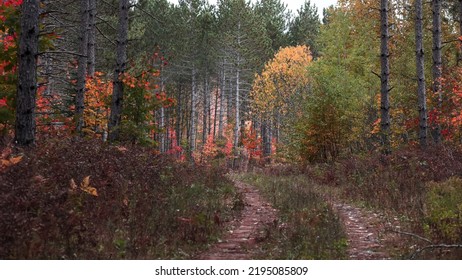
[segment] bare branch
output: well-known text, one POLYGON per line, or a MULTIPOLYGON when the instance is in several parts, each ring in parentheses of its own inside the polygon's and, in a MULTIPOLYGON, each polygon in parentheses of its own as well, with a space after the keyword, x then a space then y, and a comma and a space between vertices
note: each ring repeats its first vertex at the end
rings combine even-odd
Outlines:
POLYGON ((413 233, 400 231, 399 230, 391 229, 389 231, 396 233, 410 236, 427 242, 428 243, 432 244, 434 243, 430 240, 426 238, 413 233))

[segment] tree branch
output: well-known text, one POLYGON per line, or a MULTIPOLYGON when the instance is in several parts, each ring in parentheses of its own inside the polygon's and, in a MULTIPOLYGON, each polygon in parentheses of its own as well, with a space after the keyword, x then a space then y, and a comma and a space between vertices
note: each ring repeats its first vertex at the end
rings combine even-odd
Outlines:
POLYGON ((88 56, 77 53, 69 51, 43 51, 45 52, 41 52, 37 54, 37 55, 41 56, 39 55, 50 54, 65 54, 77 56, 82 57, 86 57, 88 56))
POLYGON ((426 238, 413 233, 400 231, 398 230, 390 229, 389 231, 400 234, 406 235, 417 238, 418 239, 425 241, 428 243, 432 244, 434 243, 430 240, 426 238))

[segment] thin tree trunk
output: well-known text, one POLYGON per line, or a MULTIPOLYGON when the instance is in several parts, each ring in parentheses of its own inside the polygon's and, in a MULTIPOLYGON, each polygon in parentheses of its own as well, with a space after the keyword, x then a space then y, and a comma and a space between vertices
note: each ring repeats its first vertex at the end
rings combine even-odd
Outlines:
MULTIPOLYGON (((441 115, 442 103, 442 86, 441 82, 442 74, 442 55, 441 22, 441 0, 432 0, 433 27, 433 47, 432 51, 433 55, 433 65, 432 69, 433 83, 433 88, 432 88, 434 96, 438 99, 436 101, 437 107, 435 111, 437 116, 441 115)), ((434 139, 435 143, 441 143, 441 126, 437 118, 433 125, 434 135, 434 139)))
POLYGON ((123 105, 123 83, 120 76, 125 72, 127 57, 128 28, 129 0, 119 0, 119 23, 118 32, 116 64, 113 77, 113 91, 110 118, 108 124, 109 131, 108 140, 111 141, 115 141, 119 139, 120 133, 120 128, 123 105))
POLYGON ((190 141, 189 145, 190 147, 190 157, 192 160, 192 154, 195 150, 196 144, 196 120, 195 122, 196 114, 196 70, 194 67, 192 70, 192 81, 191 102, 191 115, 189 139, 190 141))
POLYGON ((79 52, 77 76, 77 91, 75 101, 75 111, 76 127, 77 133, 81 134, 84 126, 84 115, 85 103, 84 105, 86 87, 87 65, 88 46, 89 30, 89 0, 81 0, 80 11, 81 18, 80 20, 79 45, 79 52))
POLYGON ((87 75, 90 77, 94 77, 96 63, 95 65, 96 57, 96 23, 97 5, 96 0, 89 0, 89 24, 88 41, 88 45, 87 50, 88 48, 87 69, 87 75))
POLYGON ((419 121, 419 139, 420 145, 423 149, 427 147, 427 110, 426 99, 425 76, 424 54, 423 41, 423 7, 422 0, 415 0, 416 18, 415 28, 416 44, 416 64, 418 84, 418 99, 419 121))
MULTIPOLYGON (((160 133, 158 133, 159 139, 159 150, 162 154, 166 151, 165 146, 166 148, 165 137, 166 122, 165 119, 165 107, 161 106, 159 114, 159 123, 160 133)), ((161 64, 161 70, 160 68, 161 73, 160 80, 160 91, 161 93, 165 92, 165 84, 163 76, 163 68, 161 64)))
POLYGON ((38 47, 39 25, 39 0, 24 0, 21 10, 21 20, 20 18, 21 29, 19 41, 19 57, 18 80, 16 103, 15 141, 19 145, 26 146, 35 143, 35 111, 37 84, 37 59, 38 47))
POLYGON ((222 75, 220 93, 220 102, 219 117, 218 134, 219 138, 223 137, 223 129, 224 105, 225 92, 226 80, 226 75, 224 67, 224 65, 223 64, 222 75))
POLYGON ((233 101, 232 103, 233 89, 234 91, 233 83, 232 79, 229 79, 229 91, 228 91, 226 96, 227 100, 227 105, 226 118, 227 124, 229 124, 233 118, 232 113, 233 101))
POLYGON ((262 125, 262 130, 263 150, 263 154, 264 158, 268 161, 271 155, 271 138, 270 125, 268 120, 266 119, 265 118, 262 122, 261 127, 262 125))
POLYGON ((202 143, 204 146, 207 140, 208 133, 209 119, 209 111, 210 107, 209 102, 209 91, 208 76, 208 72, 204 75, 206 76, 204 82, 204 90, 203 109, 203 124, 202 139, 202 143))
POLYGON ((177 113, 176 132, 176 145, 179 146, 181 145, 181 133, 182 115, 182 97, 181 93, 182 89, 181 83, 178 88, 178 96, 177 113))
POLYGON ((216 135, 217 119, 218 104, 218 100, 219 94, 217 90, 215 94, 214 93, 215 98, 214 109, 214 117, 213 134, 213 140, 215 140, 216 135))
POLYGON ((239 139, 240 116, 240 83, 239 85, 240 79, 240 71, 239 67, 240 67, 239 59, 238 57, 238 62, 236 76, 236 86, 235 107, 235 119, 234 136, 234 140, 233 145, 235 149, 236 153, 238 151, 237 150, 239 139))
MULTIPOLYGON (((236 86, 235 107, 235 118, 234 137, 234 141, 233 145, 235 150, 236 156, 237 154, 237 150, 239 142, 239 138, 240 116, 240 67, 241 59, 240 54, 238 49, 237 59, 236 72, 236 86)), ((239 20, 238 25, 238 31, 237 44, 239 48, 241 44, 241 39, 240 35, 241 31, 241 23, 239 20)))
POLYGON ((381 135, 383 148, 383 152, 387 154, 391 152, 390 147, 390 126, 391 120, 390 120, 389 85, 390 66, 389 65, 389 50, 388 46, 389 36, 389 30, 388 13, 389 5, 388 0, 381 0, 381 68, 381 135))

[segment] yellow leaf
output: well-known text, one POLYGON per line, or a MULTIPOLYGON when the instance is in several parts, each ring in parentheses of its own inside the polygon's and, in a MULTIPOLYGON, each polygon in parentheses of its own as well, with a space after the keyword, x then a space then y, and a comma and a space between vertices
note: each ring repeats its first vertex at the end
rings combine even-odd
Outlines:
POLYGON ((82 190, 87 187, 89 186, 89 182, 90 176, 88 176, 84 178, 82 182, 80 187, 82 190))
POLYGON ((90 186, 90 176, 88 176, 84 178, 80 186, 80 188, 81 190, 94 196, 98 196, 96 188, 90 186))
POLYGON ((93 187, 89 186, 88 186, 84 188, 81 188, 82 190, 83 191, 90 194, 90 195, 97 196, 98 196, 97 189, 93 187))

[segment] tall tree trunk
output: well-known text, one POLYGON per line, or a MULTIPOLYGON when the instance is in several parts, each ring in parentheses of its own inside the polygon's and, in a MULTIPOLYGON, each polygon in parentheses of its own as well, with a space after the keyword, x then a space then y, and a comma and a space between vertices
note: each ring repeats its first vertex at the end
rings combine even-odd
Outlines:
POLYGON ((424 54, 423 41, 423 7, 422 0, 415 0, 416 20, 415 25, 416 47, 416 63, 418 86, 418 99, 419 121, 419 140, 421 148, 426 148, 427 144, 427 110, 426 99, 425 76, 424 54))
POLYGON ((80 21, 79 44, 79 52, 77 76, 77 85, 76 83, 77 91, 75 101, 75 108, 76 130, 80 135, 84 126, 84 112, 85 106, 84 104, 86 87, 87 65, 88 46, 89 24, 89 0, 80 0, 80 14, 81 18, 80 21))
POLYGON ((218 90, 216 90, 214 96, 215 96, 214 111, 214 116, 213 133, 213 140, 215 140, 216 134, 217 121, 218 107, 218 101, 219 95, 218 90))
MULTIPOLYGON (((441 82, 442 74, 442 53, 441 12, 441 0, 432 0, 433 28, 433 47, 432 51, 433 55, 433 65, 432 69, 433 83, 433 89, 432 87, 433 94, 437 99, 436 101, 437 107, 435 111, 438 117, 441 113, 442 105, 442 86, 441 82)), ((441 126, 437 119, 436 122, 433 126, 434 139, 435 143, 441 143, 441 126)))
MULTIPOLYGON (((161 131, 158 133, 159 149, 160 153, 164 153, 166 150, 166 119, 165 115, 166 115, 165 109, 162 105, 161 107, 158 111, 159 119, 159 127, 161 131)), ((160 93, 165 92, 165 81, 163 75, 163 67, 161 64, 160 69, 160 93)))
POLYGON ((195 150, 196 146, 196 94, 197 96, 196 89, 196 70, 193 66, 192 73, 192 79, 191 102, 191 116, 189 137, 190 143, 189 142, 190 150, 190 159, 192 159, 192 154, 195 150))
POLYGON ((21 20, 20 18, 21 29, 19 41, 19 57, 18 80, 16 103, 15 142, 19 145, 26 146, 35 143, 35 111, 37 84, 37 59, 38 47, 39 25, 39 0, 24 0, 21 10, 21 20))
POLYGON ((224 67, 224 65, 223 65, 221 81, 220 92, 220 103, 219 116, 218 135, 219 138, 223 137, 223 132, 224 104, 225 93, 226 81, 226 75, 224 67))
POLYGON ((178 87, 178 95, 177 112, 176 131, 176 145, 179 146, 181 145, 181 140, 182 134, 181 134, 182 114, 183 114, 182 107, 182 84, 180 83, 178 87))
POLYGON ((202 140, 202 144, 205 145, 209 133, 208 132, 208 128, 210 124, 209 121, 210 109, 210 105, 209 101, 210 97, 209 93, 209 89, 208 72, 204 75, 206 76, 204 82, 204 89, 203 110, 203 123, 202 140))
MULTIPOLYGON (((235 107, 235 119, 234 136, 234 140, 233 145, 235 150, 236 156, 237 154, 237 150, 239 142, 239 138, 240 116, 240 77, 241 57, 239 51, 241 50, 238 50, 237 58, 236 73, 236 86, 235 107)), ((238 25, 238 31, 237 44, 240 49, 241 43, 241 23, 239 20, 238 25)))
POLYGON ((89 23, 88 41, 88 45, 87 50, 88 48, 87 57, 87 75, 90 77, 94 77, 96 63, 95 65, 96 57, 96 24, 97 4, 97 0, 89 0, 89 18, 88 25, 89 23))
POLYGON ((123 105, 123 83, 120 76, 125 72, 127 57, 128 28, 129 0, 119 0, 119 15, 118 34, 116 58, 116 64, 113 77, 113 90, 111 108, 111 112, 108 124, 109 133, 108 138, 109 141, 115 141, 119 139, 120 133, 120 128, 123 105))
MULTIPOLYGON (((458 3, 458 9, 459 7, 458 14, 459 32, 459 38, 462 37, 462 0, 459 0, 458 3)), ((461 65, 462 59, 462 44, 459 40, 459 47, 457 56, 457 60, 456 65, 459 66, 461 65)))
POLYGON ((235 107, 235 119, 234 136, 234 140, 233 145, 236 152, 237 152, 237 150, 239 139, 240 116, 240 71, 239 67, 240 67, 239 57, 238 60, 236 75, 236 86, 235 107))
POLYGON ((388 19, 389 5, 388 0, 381 0, 381 6, 380 10, 381 18, 381 82, 381 135, 383 148, 383 152, 387 154, 391 152, 390 147, 390 125, 391 121, 390 119, 389 84, 390 67, 389 64, 389 50, 388 46, 389 36, 389 23, 388 19))
POLYGON ((263 118, 261 126, 262 130, 261 135, 262 133, 263 151, 263 156, 268 163, 271 155, 271 134, 270 127, 271 127, 270 123, 267 118, 263 118))

